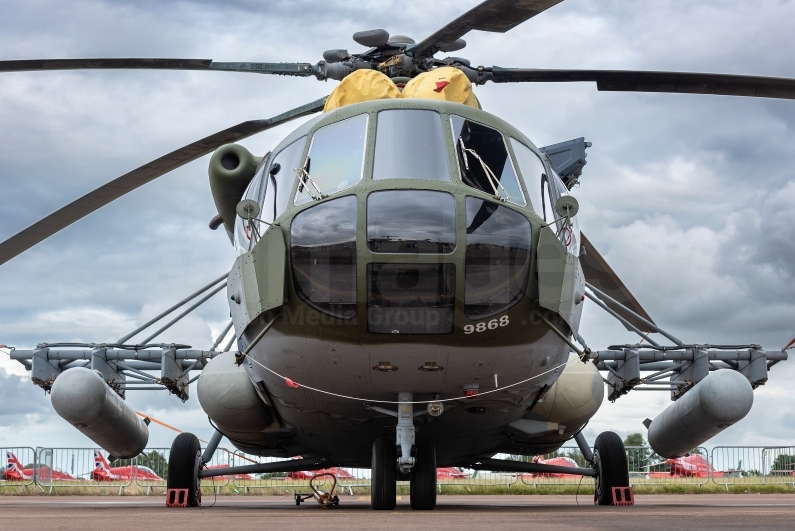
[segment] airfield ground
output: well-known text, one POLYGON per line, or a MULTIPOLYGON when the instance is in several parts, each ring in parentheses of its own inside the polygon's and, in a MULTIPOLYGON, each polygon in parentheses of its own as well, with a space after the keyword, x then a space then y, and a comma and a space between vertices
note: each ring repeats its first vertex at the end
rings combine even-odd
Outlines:
POLYGON ((580 496, 578 507, 572 495, 528 496, 440 496, 437 509, 431 512, 415 512, 410 509, 408 496, 401 496, 394 511, 376 512, 369 509, 369 496, 343 497, 339 508, 323 509, 311 504, 296 506, 290 496, 236 497, 220 496, 212 507, 213 498, 205 499, 203 507, 195 509, 167 509, 161 497, 9 496, 0 497, 0 516, 3 528, 19 531, 56 529, 81 531, 155 528, 159 530, 218 529, 229 531, 240 529, 309 530, 393 529, 474 530, 509 530, 513 529, 643 531, 670 529, 726 530, 731 529, 795 529, 795 494, 639 495, 635 507, 594 507, 587 496, 580 496))

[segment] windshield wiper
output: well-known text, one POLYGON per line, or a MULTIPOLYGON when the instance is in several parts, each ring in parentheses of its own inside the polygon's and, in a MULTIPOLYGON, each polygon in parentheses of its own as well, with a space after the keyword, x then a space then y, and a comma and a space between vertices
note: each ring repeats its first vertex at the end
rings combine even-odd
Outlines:
POLYGON ((510 196, 508 192, 496 177, 494 173, 478 154, 474 149, 467 148, 464 143, 463 138, 459 137, 459 141, 463 156, 465 169, 470 170, 469 166, 467 154, 468 153, 475 157, 479 162, 492 188, 495 198, 502 201, 510 201, 510 196), (505 195, 504 200, 501 196, 497 188, 498 186, 504 191, 505 195))
POLYGON ((299 180, 298 191, 300 194, 305 188, 307 192, 313 200, 320 200, 326 197, 315 182, 311 177, 308 172, 310 157, 307 157, 304 166, 294 170, 299 173, 299 180), (317 195, 310 190, 307 182, 311 184, 316 191, 317 195))

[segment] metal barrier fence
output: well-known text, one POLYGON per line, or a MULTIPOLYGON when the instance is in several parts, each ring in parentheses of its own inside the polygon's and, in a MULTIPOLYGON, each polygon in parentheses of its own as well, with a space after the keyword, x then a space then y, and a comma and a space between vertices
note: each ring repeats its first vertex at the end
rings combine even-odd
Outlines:
MULTIPOLYGON (((146 488, 149 495, 156 488, 165 489, 167 484, 168 464, 170 453, 170 448, 147 448, 142 454, 135 458, 134 463, 136 467, 135 482, 137 486, 146 488)), ((218 448, 208 465, 209 468, 227 468, 233 465, 232 454, 226 448, 218 448)), ((217 490, 229 484, 231 476, 217 476, 203 481, 203 487, 213 487, 217 490)))
MULTIPOLYGON (((34 485, 50 492, 59 487, 100 488, 116 488, 120 494, 134 484, 152 494, 155 489, 165 489, 170 448, 149 448, 134 459, 109 462, 105 451, 86 448, 46 448, 10 447, 0 449, 6 453, 5 467, 0 467, 0 493, 4 487, 25 488, 34 485)), ((790 485, 795 489, 795 446, 765 447, 741 447, 719 446, 712 449, 698 448, 690 455, 682 458, 665 460, 657 456, 647 447, 626 447, 631 484, 635 486, 682 485, 701 486, 710 481, 727 489, 733 485, 790 485)), ((450 467, 437 469, 437 484, 440 493, 445 486, 468 487, 509 487, 519 483, 536 487, 578 484, 592 480, 565 474, 521 474, 470 470, 450 467)), ((215 487, 217 491, 228 485, 235 490, 265 489, 290 494, 295 491, 308 491, 310 479, 315 472, 300 472, 220 476, 203 481, 203 487, 215 487)), ((355 488, 370 489, 370 470, 363 468, 333 468, 328 470, 337 476, 339 491, 353 496, 355 488)), ((556 452, 531 458, 527 457, 498 455, 497 458, 511 458, 559 465, 588 466, 577 447, 562 447, 556 452)), ((219 447, 209 465, 213 468, 231 467, 262 462, 277 462, 285 459, 256 457, 219 447)), ((322 479, 316 484, 328 487, 328 479, 322 479)), ((399 481, 398 486, 408 486, 408 481, 399 481)))
POLYGON ((10 447, 6 448, 0 448, 6 459, 5 466, 0 468, 2 472, 0 475, 0 487, 25 487, 33 485, 35 481, 36 457, 34 449, 29 447, 10 447))
MULTIPOLYGON (((638 446, 626 446, 626 451, 631 486, 658 485, 704 485, 711 479, 707 448, 698 447, 691 456, 680 460, 666 460, 654 455, 650 448, 638 446)), ((568 465, 582 467, 588 466, 578 447, 562 447, 558 451, 540 456, 524 458, 524 460, 564 466, 568 465)), ((577 485, 584 481, 581 476, 566 474, 534 473, 526 473, 518 475, 524 484, 536 487, 543 486, 577 485)))
POLYGON ((720 446, 712 449, 711 462, 713 467, 712 480, 717 484, 725 486, 727 490, 730 485, 787 484, 791 484, 795 489, 795 446, 769 447, 742 447, 720 446))

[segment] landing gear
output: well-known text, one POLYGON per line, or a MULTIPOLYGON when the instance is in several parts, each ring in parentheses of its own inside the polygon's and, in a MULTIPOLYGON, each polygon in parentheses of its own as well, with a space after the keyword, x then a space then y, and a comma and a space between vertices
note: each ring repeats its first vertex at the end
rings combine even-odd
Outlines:
POLYGON ((428 439, 416 439, 416 462, 410 482, 410 505, 413 510, 431 510, 435 509, 436 503, 437 485, 435 448, 433 442, 428 439))
POLYGON ((383 436, 375 441, 372 448, 371 495, 371 507, 375 510, 394 510, 396 506, 396 449, 394 441, 383 436))
POLYGON ((199 506, 201 501, 200 480, 198 476, 201 460, 201 448, 198 438, 190 433, 182 433, 176 437, 172 444, 168 464, 167 489, 188 489, 187 506, 192 507, 199 506))
POLYGON ((621 438, 615 432, 603 432, 597 438, 594 445, 594 463, 599 474, 595 479, 595 504, 602 505, 612 505, 612 491, 614 487, 629 487, 629 476, 626 452, 621 438))

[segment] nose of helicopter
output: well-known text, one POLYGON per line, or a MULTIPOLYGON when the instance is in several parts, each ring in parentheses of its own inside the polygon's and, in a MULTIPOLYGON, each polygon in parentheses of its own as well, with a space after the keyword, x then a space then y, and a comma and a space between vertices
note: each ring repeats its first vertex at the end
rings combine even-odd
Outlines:
POLYGON ((320 312, 344 319, 352 319, 359 314, 366 318, 368 334, 445 334, 453 332, 456 310, 463 310, 462 323, 492 317, 506 310, 523 298, 528 284, 532 234, 530 221, 518 212, 495 202, 442 190, 412 189, 384 189, 374 191, 362 197, 351 195, 318 204, 299 213, 291 223, 291 258, 295 289, 301 300, 320 312), (363 216, 364 226, 356 224, 363 216))

